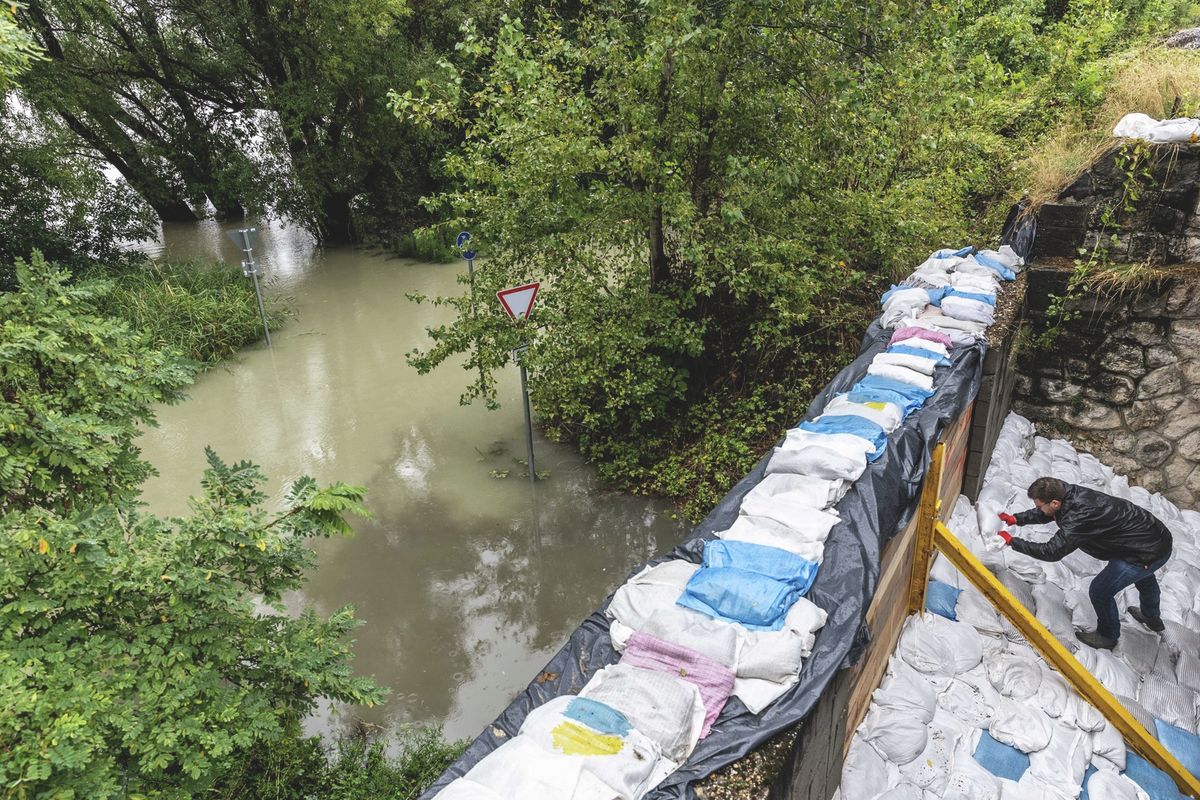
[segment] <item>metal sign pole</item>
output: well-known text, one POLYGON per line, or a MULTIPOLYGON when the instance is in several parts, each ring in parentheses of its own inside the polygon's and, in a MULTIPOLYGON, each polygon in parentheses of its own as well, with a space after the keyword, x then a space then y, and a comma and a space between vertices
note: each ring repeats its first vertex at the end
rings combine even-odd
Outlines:
POLYGON ((530 402, 527 385, 527 372, 522 357, 528 346, 523 346, 514 352, 514 359, 518 362, 520 376, 524 416, 526 431, 527 456, 529 477, 531 484, 537 481, 533 444, 533 437, 530 402))
POLYGON ((244 276, 252 278, 257 302, 268 348, 272 346, 268 322, 260 285, 258 279, 259 271, 253 256, 253 237, 256 232, 255 228, 247 228, 229 232, 228 237, 242 250, 244 257, 241 264, 244 276))

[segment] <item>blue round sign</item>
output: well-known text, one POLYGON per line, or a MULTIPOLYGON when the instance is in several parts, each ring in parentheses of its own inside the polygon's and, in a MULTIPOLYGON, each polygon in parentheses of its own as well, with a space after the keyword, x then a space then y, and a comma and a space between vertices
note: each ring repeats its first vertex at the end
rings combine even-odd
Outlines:
POLYGON ((463 248, 467 241, 469 241, 471 237, 470 233, 466 231, 463 231, 458 234, 456 241, 456 245, 459 249, 463 248))
POLYGON ((471 261, 475 259, 476 255, 475 251, 471 250, 465 250, 462 254, 466 260, 471 261))

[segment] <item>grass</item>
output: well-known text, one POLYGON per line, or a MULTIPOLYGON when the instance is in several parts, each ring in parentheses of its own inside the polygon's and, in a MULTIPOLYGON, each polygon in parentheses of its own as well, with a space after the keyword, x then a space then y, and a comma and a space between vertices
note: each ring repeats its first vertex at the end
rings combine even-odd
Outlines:
POLYGON ((1195 116, 1200 108, 1200 52, 1152 46, 1135 49, 1110 58, 1103 66, 1112 76, 1099 106, 1072 114, 1054 129, 1024 165, 1032 208, 1054 200, 1062 190, 1119 142, 1112 135, 1113 128, 1125 114, 1139 112, 1161 119, 1182 116, 1195 116))
POLYGON ((461 256, 455 244, 455 237, 442 227, 428 227, 416 229, 397 240, 393 248, 396 255, 415 259, 420 261, 436 263, 448 263, 458 260, 461 256))
MULTIPOLYGON (((263 338, 262 325, 252 282, 243 276, 239 268, 193 261, 137 264, 115 275, 104 275, 115 283, 115 289, 105 298, 101 311, 124 320, 147 335, 154 346, 160 348, 175 347, 189 358, 206 365, 212 365, 231 356, 241 348, 263 338)), ((292 314, 286 303, 274 298, 265 303, 271 330, 279 328, 292 314)))
POLYGON ((436 729, 405 727, 394 740, 395 748, 389 748, 387 740, 371 741, 362 736, 347 737, 332 747, 325 746, 318 737, 301 737, 295 729, 274 745, 260 748, 243 762, 236 773, 228 776, 206 795, 214 800, 414 800, 466 749, 467 741, 447 743, 436 729))

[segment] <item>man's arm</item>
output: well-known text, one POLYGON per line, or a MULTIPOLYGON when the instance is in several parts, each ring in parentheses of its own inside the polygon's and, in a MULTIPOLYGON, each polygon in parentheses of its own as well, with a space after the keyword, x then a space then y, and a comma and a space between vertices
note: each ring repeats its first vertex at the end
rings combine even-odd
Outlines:
POLYGON ((1038 543, 1019 538, 1012 538, 1010 545, 1014 551, 1024 554, 1039 560, 1050 562, 1058 561, 1079 547, 1074 539, 1061 530, 1056 535, 1046 542, 1038 543))
POLYGON ((1052 517, 1047 516, 1036 507, 1013 515, 1016 520, 1016 525, 1029 525, 1046 524, 1054 521, 1052 517))

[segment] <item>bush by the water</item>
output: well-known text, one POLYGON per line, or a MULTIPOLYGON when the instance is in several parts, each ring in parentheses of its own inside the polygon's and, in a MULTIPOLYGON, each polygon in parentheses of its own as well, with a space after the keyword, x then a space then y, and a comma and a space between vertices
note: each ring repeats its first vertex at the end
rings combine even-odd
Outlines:
MULTIPOLYGON (((190 261, 174 262, 146 262, 122 267, 116 273, 93 271, 111 279, 114 285, 101 304, 103 312, 126 321, 131 327, 144 333, 152 347, 174 349, 192 360, 209 366, 232 356, 241 348, 263 339, 262 323, 252 282, 238 269, 219 264, 190 261)), ((273 331, 282 326, 291 314, 285 300, 270 296, 265 302, 269 325, 273 331)))
POLYGON ((258 748, 237 770, 213 789, 212 797, 222 800, 414 800, 466 749, 467 741, 447 743, 435 728, 403 728, 395 739, 369 740, 363 736, 345 737, 331 748, 316 737, 302 737, 296 730, 276 743, 258 748))

